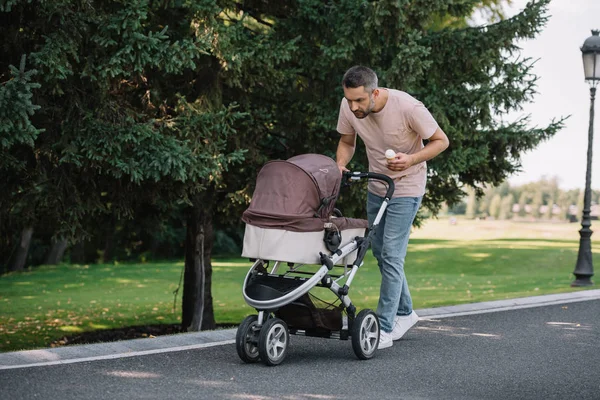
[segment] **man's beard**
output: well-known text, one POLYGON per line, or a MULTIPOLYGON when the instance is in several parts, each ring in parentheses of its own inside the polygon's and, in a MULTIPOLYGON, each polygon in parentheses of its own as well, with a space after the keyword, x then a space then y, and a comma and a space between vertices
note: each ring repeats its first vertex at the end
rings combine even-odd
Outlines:
POLYGON ((370 103, 368 109, 364 111, 361 110, 357 110, 356 112, 353 112, 356 118, 360 119, 364 119, 365 118, 370 114, 373 109, 375 105, 374 99, 370 98, 370 103))

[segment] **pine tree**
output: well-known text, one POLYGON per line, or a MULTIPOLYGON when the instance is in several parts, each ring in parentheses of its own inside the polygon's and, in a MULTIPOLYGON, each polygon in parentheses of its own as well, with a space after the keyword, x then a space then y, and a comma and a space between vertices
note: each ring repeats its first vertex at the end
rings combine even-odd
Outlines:
MULTIPOLYGON (((265 40, 244 31, 244 26, 226 27, 221 8, 213 1, 188 3, 137 0, 128 2, 13 2, 0 9, 0 36, 16 39, 2 48, 0 77, 10 64, 25 54, 39 72, 30 86, 26 86, 34 73, 25 73, 3 85, 3 99, 23 99, 23 111, 3 113, 2 159, 19 163, 20 170, 0 174, 2 218, 13 221, 14 229, 53 227, 52 235, 80 241, 100 221, 129 219, 142 207, 157 213, 187 204, 187 224, 190 249, 186 264, 186 284, 184 290, 184 323, 191 325, 192 319, 204 327, 214 327, 210 289, 211 214, 205 215, 219 199, 213 194, 223 191, 223 172, 243 158, 244 150, 234 135, 244 115, 231 100, 224 102, 220 87, 222 81, 239 79, 242 75, 252 76, 256 83, 243 82, 247 91, 263 83, 249 66, 233 62, 245 51, 260 57, 263 74, 268 72, 267 65, 286 55, 264 44, 265 40), (34 99, 40 107, 32 117, 27 111, 28 88, 34 89, 34 99), (199 304, 205 304, 206 315, 196 318, 199 304), (198 247, 200 235, 206 239, 201 252, 198 247)), ((270 78, 266 86, 278 83, 270 78)), ((13 108, 22 106, 16 101, 13 108)))
POLYGON ((22 271, 26 263, 33 232, 33 219, 30 207, 25 207, 18 201, 27 195, 27 191, 36 189, 23 184, 29 174, 27 161, 19 156, 25 152, 31 154, 36 139, 43 130, 35 127, 30 119, 41 106, 33 104, 33 94, 41 85, 33 81, 37 70, 26 70, 26 56, 22 54, 18 70, 14 65, 7 65, 11 76, 8 80, 0 83, 0 155, 0 173, 3 177, 2 181, 7 182, 0 187, 3 193, 0 197, 0 210, 13 210, 14 215, 19 214, 20 224, 15 224, 9 214, 5 212, 0 212, 0 224, 3 228, 0 233, 0 256, 8 265, 8 271, 22 271), (17 248, 12 251, 13 233, 10 229, 21 230, 17 248))

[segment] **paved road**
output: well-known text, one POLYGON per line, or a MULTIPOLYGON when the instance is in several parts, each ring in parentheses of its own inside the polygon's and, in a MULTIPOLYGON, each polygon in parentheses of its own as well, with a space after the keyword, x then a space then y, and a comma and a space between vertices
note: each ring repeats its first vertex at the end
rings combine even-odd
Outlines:
POLYGON ((349 341, 308 338, 293 336, 288 356, 282 365, 268 368, 262 364, 245 364, 240 361, 232 344, 175 352, 71 364, 0 370, 0 399, 237 399, 260 400, 283 399, 452 399, 600 399, 600 299, 540 307, 421 321, 406 337, 391 348, 378 352, 373 360, 360 361, 355 358, 349 341))

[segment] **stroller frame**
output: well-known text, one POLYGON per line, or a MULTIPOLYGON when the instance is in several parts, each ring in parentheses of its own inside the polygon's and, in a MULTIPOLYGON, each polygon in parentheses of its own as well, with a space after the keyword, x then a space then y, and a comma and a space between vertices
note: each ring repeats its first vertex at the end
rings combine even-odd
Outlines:
POLYGON ((329 254, 319 252, 320 266, 315 273, 299 271, 304 264, 297 265, 287 262, 288 268, 283 274, 278 273, 283 262, 276 260, 250 259, 253 263, 244 280, 242 292, 245 302, 257 310, 258 315, 249 315, 239 326, 236 337, 236 348, 239 356, 244 362, 251 363, 261 360, 268 365, 279 365, 286 356, 289 343, 289 334, 330 338, 345 340, 351 337, 353 350, 359 359, 368 359, 373 356, 378 345, 380 328, 378 316, 371 310, 366 309, 356 314, 356 309, 348 294, 353 280, 357 272, 362 265, 376 228, 379 224, 385 212, 394 190, 394 181, 389 177, 382 174, 367 172, 346 172, 343 176, 348 182, 373 179, 385 182, 388 188, 384 199, 376 217, 364 237, 356 236, 349 242, 329 254), (286 321, 274 315, 278 310, 294 302, 308 293, 316 286, 327 288, 341 301, 342 325, 340 330, 318 329, 289 329, 286 321), (356 251, 356 258, 352 264, 337 265, 341 260, 356 251), (338 275, 331 273, 334 268, 343 268, 343 272, 338 275), (287 287, 284 291, 275 290, 273 286, 282 285, 287 287), (291 275, 303 274, 312 275, 309 279, 291 275), (269 260, 274 262, 269 273, 269 260), (343 285, 339 282, 345 279, 343 285))

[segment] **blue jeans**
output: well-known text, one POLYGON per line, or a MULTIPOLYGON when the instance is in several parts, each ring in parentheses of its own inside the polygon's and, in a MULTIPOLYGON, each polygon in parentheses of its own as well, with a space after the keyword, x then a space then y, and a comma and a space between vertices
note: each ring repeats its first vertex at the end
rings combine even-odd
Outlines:
MULTIPOLYGON (((380 289, 380 296, 377 311, 380 320, 381 330, 391 333, 396 315, 409 315, 412 311, 412 301, 405 276, 404 269, 404 263, 410 234, 413 221, 421 204, 422 197, 399 197, 391 199, 383 216, 374 234, 371 244, 373 253, 377 260, 382 277, 380 289)), ((368 192, 367 209, 369 224, 372 224, 383 202, 384 198, 368 192)))

